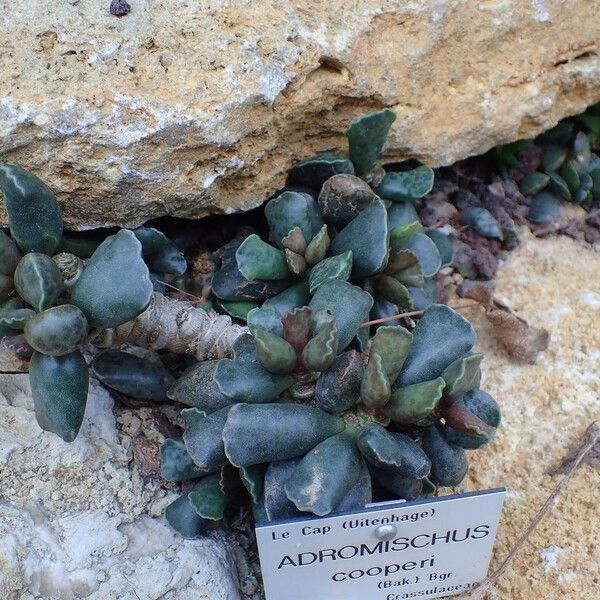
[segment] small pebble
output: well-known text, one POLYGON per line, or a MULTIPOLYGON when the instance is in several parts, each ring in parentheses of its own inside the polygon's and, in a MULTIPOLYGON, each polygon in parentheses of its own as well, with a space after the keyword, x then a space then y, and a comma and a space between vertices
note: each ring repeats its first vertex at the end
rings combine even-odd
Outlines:
POLYGON ((130 12, 131 8, 130 4, 125 0, 112 0, 110 6, 110 12, 113 16, 120 17, 126 16, 130 12))

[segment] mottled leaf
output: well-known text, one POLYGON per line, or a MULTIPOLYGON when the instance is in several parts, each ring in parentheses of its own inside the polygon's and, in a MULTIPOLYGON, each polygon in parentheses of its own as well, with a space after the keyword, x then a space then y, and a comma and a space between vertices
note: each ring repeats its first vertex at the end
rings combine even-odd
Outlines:
POLYGON ((65 304, 48 309, 34 316, 26 321, 24 329, 25 337, 29 345, 37 351, 47 355, 57 356, 72 353, 85 343, 88 331, 88 324, 84 315, 77 307, 65 304))
POLYGON ((468 468, 468 464, 465 451, 461 448, 453 446, 449 444, 436 426, 431 426, 425 430, 422 441, 423 449, 431 461, 431 468, 430 479, 437 485, 447 487, 454 487, 459 485, 466 475, 468 468))
POLYGON ((196 478, 206 473, 197 467, 187 451, 182 437, 175 437, 171 438, 167 438, 160 447, 161 465, 161 476, 168 481, 175 482, 196 478))
POLYGON ((281 251, 260 239, 256 234, 248 236, 236 251, 236 259, 239 271, 248 280, 283 280, 288 279, 291 275, 287 265, 285 253, 281 251))
POLYGON ((17 265, 14 275, 14 284, 17 291, 22 298, 39 312, 51 307, 55 302, 63 288, 63 282, 59 269, 50 257, 39 253, 29 253, 24 256, 17 265))
POLYGON ((313 294, 321 284, 330 279, 338 279, 347 281, 352 270, 352 250, 345 253, 325 259, 318 263, 311 271, 309 277, 309 281, 310 293, 313 294))
POLYGON ((493 215, 487 209, 474 206, 469 206, 462 211, 460 216, 461 222, 470 227, 479 234, 488 238, 503 239, 502 229, 493 215))
POLYGON ((443 378, 436 378, 436 379, 410 385, 400 388, 394 390, 390 401, 386 409, 386 413, 394 422, 407 425, 410 424, 422 425, 427 424, 430 420, 436 407, 441 399, 445 384, 443 378))
POLYGON ((339 355, 328 369, 322 372, 316 384, 314 397, 317 405, 324 410, 333 414, 340 414, 355 405, 360 397, 360 389, 364 371, 363 361, 357 351, 351 350, 339 355))
POLYGON ((411 170, 385 173, 379 184, 374 190, 376 194, 383 198, 395 201, 401 201, 422 198, 430 192, 433 186, 434 180, 434 172, 430 167, 423 165, 411 170))
POLYGON ((288 183, 306 185, 318 190, 329 178, 338 174, 352 174, 354 171, 354 167, 351 161, 344 157, 330 153, 323 153, 313 157, 302 161, 294 165, 288 172, 288 183))
POLYGON ((152 271, 159 273, 166 273, 178 276, 182 275, 187 269, 187 263, 183 255, 179 249, 170 239, 157 229, 148 227, 140 227, 132 231, 142 245, 142 251, 145 262, 152 271))

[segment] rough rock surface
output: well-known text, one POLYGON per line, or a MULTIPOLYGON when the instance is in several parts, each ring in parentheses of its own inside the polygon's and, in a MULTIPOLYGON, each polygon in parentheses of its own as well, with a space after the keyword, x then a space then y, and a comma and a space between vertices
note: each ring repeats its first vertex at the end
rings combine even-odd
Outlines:
POLYGON ((211 212, 244 210, 258 205, 284 181, 284 173, 291 163, 318 151, 346 148, 343 133, 350 119, 383 106, 393 107, 398 116, 386 153, 390 161, 413 156, 433 165, 446 164, 505 142, 533 135, 600 99, 600 26, 595 3, 588 0, 421 0, 365 0, 359 3, 345 0, 229 0, 215 3, 186 0, 130 0, 131 12, 120 18, 110 14, 108 0, 40 0, 28 3, 0 1, 0 160, 22 164, 49 182, 60 198, 68 226, 79 229, 110 225, 131 226, 160 215, 198 216, 211 212))
MULTIPOLYGON (((472 454, 470 473, 463 487, 468 490, 505 486, 508 491, 491 569, 498 567, 561 478, 564 458, 572 459, 583 439, 586 428, 594 420, 600 420, 600 303, 600 249, 565 237, 538 240, 524 229, 522 245, 508 256, 497 277, 496 296, 509 302, 512 308, 532 325, 548 329, 551 335, 550 345, 533 366, 512 361, 491 335, 491 329, 479 308, 461 311, 477 326, 479 348, 485 355, 482 387, 499 399, 503 412, 503 423, 493 444, 472 454)), ((581 466, 553 510, 543 521, 496 588, 495 600, 530 600, 534 598, 553 600, 587 600, 597 596, 600 573, 600 547, 597 540, 600 527, 600 447, 587 463, 581 466)))
POLYGON ((42 432, 36 424, 26 375, 0 375, 0 594, 1 600, 71 600, 77 598, 96 600, 240 600, 238 579, 231 550, 222 533, 215 533, 195 541, 186 541, 172 531, 159 515, 176 494, 166 488, 156 472, 152 475, 152 453, 144 453, 150 460, 142 461, 139 456, 152 440, 138 438, 148 411, 120 411, 116 421, 112 410, 113 402, 108 392, 94 381, 82 431, 72 444, 64 444, 58 437, 42 432))

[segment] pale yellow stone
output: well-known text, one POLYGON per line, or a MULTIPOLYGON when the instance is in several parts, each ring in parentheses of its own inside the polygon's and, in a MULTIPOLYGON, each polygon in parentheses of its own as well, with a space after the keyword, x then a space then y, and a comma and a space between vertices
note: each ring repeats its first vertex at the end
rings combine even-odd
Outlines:
POLYGON ((289 165, 320 150, 345 150, 344 130, 351 119, 379 107, 392 107, 398 115, 385 155, 390 161, 413 156, 433 165, 447 164, 505 142, 533 135, 600 100, 600 23, 595 2, 588 0, 362 0, 227 0, 216 2, 184 0, 131 0, 131 14, 118 19, 108 13, 109 0, 37 0, 33 2, 3 2, 0 17, 0 160, 18 163, 36 172, 57 192, 68 226, 81 229, 112 224, 131 226, 161 215, 196 217, 212 212, 243 210, 256 206, 282 184, 289 165))

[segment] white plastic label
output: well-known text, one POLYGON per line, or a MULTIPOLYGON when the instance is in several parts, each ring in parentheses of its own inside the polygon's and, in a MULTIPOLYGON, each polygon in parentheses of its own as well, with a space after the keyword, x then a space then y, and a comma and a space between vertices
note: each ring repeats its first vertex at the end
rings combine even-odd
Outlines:
POLYGON ((413 598, 434 598, 464 593, 486 578, 505 493, 504 488, 480 492, 408 502, 374 504, 360 512, 339 514, 327 517, 280 522, 257 526, 256 531, 264 584, 267 600, 403 600, 413 598))

